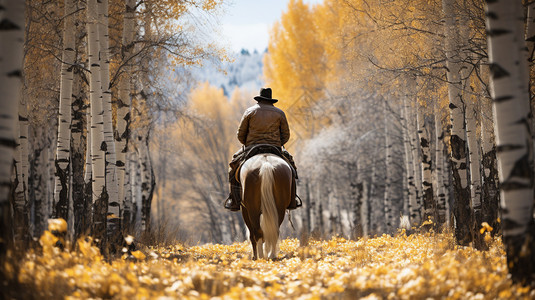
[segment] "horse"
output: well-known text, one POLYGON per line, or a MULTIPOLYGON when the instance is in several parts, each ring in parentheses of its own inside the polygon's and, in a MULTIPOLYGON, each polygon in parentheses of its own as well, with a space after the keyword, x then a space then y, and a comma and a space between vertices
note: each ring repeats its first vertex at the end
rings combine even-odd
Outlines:
POLYGON ((278 249, 279 228, 284 219, 285 211, 289 204, 292 196, 295 192, 295 187, 293 184, 292 169, 286 161, 277 155, 264 153, 265 154, 258 154, 245 161, 241 167, 239 177, 242 184, 242 215, 245 223, 249 230, 253 253, 253 260, 266 257, 273 259, 277 257, 278 249), (264 242, 266 247, 264 252, 264 242))

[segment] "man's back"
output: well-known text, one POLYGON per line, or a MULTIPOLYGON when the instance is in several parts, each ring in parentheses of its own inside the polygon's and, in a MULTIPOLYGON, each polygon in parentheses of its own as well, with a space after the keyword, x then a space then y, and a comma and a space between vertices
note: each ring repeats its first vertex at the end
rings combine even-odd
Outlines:
POLYGON ((275 106, 271 103, 265 103, 264 101, 260 101, 259 103, 247 109, 242 118, 237 134, 239 141, 246 146, 257 144, 269 144, 281 147, 289 140, 290 133, 286 117, 283 111, 275 106))

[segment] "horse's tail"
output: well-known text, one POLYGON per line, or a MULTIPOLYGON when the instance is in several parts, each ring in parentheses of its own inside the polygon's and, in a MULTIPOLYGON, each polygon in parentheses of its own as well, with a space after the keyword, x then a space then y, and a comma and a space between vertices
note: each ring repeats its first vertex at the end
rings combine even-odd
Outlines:
POLYGON ((263 162, 259 172, 261 183, 261 204, 262 214, 260 218, 260 226, 262 230, 264 242, 266 243, 266 251, 271 248, 274 252, 277 244, 279 235, 278 220, 278 213, 273 192, 274 180, 274 173, 275 167, 266 160, 263 162))

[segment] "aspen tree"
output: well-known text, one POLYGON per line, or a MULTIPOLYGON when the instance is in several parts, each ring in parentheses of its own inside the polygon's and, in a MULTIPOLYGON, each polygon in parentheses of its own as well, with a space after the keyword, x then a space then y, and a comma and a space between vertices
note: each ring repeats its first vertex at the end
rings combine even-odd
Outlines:
POLYGON ((528 123, 530 111, 529 104, 528 77, 523 28, 523 9, 520 1, 486 0, 486 21, 491 75, 490 84, 493 104, 497 152, 498 170, 500 181, 500 187, 503 237, 507 256, 508 267, 514 281, 526 284, 533 283, 535 272, 535 263, 533 259, 535 251, 535 227, 533 214, 534 210, 533 172, 531 168, 533 157, 533 140, 528 123))
POLYGON ((492 140, 494 129, 492 108, 492 104, 486 99, 482 99, 481 107, 480 111, 482 112, 481 125, 481 140, 482 162, 482 203, 484 220, 494 229, 491 233, 494 234, 500 232, 499 211, 499 201, 498 178, 496 162, 496 147, 492 140))
POLYGON ((527 43, 526 43, 528 47, 527 56, 530 65, 533 64, 535 57, 535 1, 530 1, 527 5, 527 9, 526 30, 525 39, 527 43))
POLYGON ((98 25, 99 59, 99 66, 100 64, 102 94, 103 126, 104 143, 101 147, 105 147, 105 157, 104 155, 106 174, 105 178, 106 182, 106 189, 108 197, 107 204, 107 230, 109 234, 117 234, 120 229, 120 207, 118 201, 116 164, 116 156, 114 134, 112 119, 112 114, 110 76, 110 59, 108 19, 109 19, 108 12, 108 0, 97 0, 98 25))
POLYGON ((441 111, 437 109, 437 105, 435 102, 433 105, 435 129, 435 168, 433 180, 434 180, 435 192, 435 196, 437 204, 437 213, 438 217, 437 222, 439 226, 445 224, 449 216, 447 216, 447 206, 445 182, 444 177, 446 173, 444 169, 444 161, 445 157, 444 152, 444 140, 445 134, 442 125, 441 111))
POLYGON ((450 117, 452 126, 450 142, 451 144, 451 166, 453 179, 454 201, 454 206, 453 211, 455 218, 455 234, 457 242, 461 245, 468 245, 472 240, 472 233, 468 224, 471 224, 470 189, 467 168, 466 133, 464 127, 463 103, 461 98, 462 92, 459 57, 456 54, 456 49, 459 37, 457 32, 456 17, 454 9, 454 0, 442 0, 445 23, 445 41, 447 65, 448 92, 450 103, 450 117))
POLYGON ((483 240, 483 235, 479 233, 479 230, 483 221, 482 213, 481 190, 481 175, 480 171, 481 165, 480 163, 481 159, 479 151, 479 145, 477 137, 476 111, 473 96, 465 96, 466 111, 465 114, 467 139, 469 152, 470 172, 471 206, 473 210, 473 221, 472 228, 474 240, 474 246, 478 249, 483 250, 486 246, 483 240))
POLYGON ((422 219, 419 205, 417 203, 416 175, 415 174, 413 153, 411 143, 411 132, 413 129, 410 122, 411 118, 409 115, 410 109, 410 105, 409 101, 415 88, 416 82, 412 76, 407 79, 407 88, 409 92, 403 98, 403 119, 404 123, 403 130, 403 139, 405 155, 405 162, 407 178, 408 212, 409 219, 411 224, 419 225, 422 219))
POLYGON ((412 214, 416 214, 418 215, 417 219, 420 219, 420 222, 416 224, 413 221, 413 225, 417 225, 419 226, 421 222, 426 221, 423 218, 423 214, 422 210, 423 206, 422 173, 422 167, 418 139, 417 111, 417 103, 416 99, 417 95, 415 91, 414 100, 409 107, 408 119, 409 121, 409 134, 411 143, 410 143, 412 155, 412 161, 414 173, 415 193, 416 202, 415 203, 411 210, 412 214))
POLYGON ((393 232, 394 228, 392 210, 393 207, 392 198, 394 198, 394 194, 392 188, 392 170, 393 166, 392 155, 391 129, 390 120, 390 116, 387 109, 388 105, 386 99, 383 99, 384 103, 384 124, 385 150, 385 157, 386 171, 385 178, 384 201, 384 218, 385 232, 393 232))
POLYGON ((103 101, 101 76, 99 56, 100 47, 98 27, 98 13, 97 0, 88 0, 87 5, 87 13, 88 53, 90 69, 90 78, 91 128, 91 155, 92 177, 92 193, 93 215, 92 229, 93 235, 101 241, 102 245, 105 245, 108 203, 108 195, 106 187, 105 156, 107 151, 104 136, 104 124, 103 116, 104 112, 102 102, 103 101))
MULTIPOLYGON (((138 206, 140 225, 141 232, 150 232, 150 223, 151 203, 153 195, 153 180, 154 176, 152 172, 152 166, 150 158, 149 148, 150 120, 145 119, 143 116, 149 114, 148 105, 149 98, 152 93, 149 83, 149 62, 147 57, 141 61, 142 74, 139 78, 139 85, 141 89, 140 95, 137 99, 137 112, 136 119, 139 123, 136 133, 136 149, 139 159, 140 175, 139 173, 140 183, 140 189, 141 202, 137 202, 138 206)), ((153 38, 153 4, 150 2, 145 2, 145 12, 143 21, 144 39, 146 43, 150 43, 153 38)))
POLYGON ((119 95, 117 103, 117 131, 115 135, 117 150, 117 169, 118 201, 119 205, 122 209, 121 217, 123 222, 130 217, 125 215, 126 208, 125 205, 125 193, 126 163, 126 156, 128 152, 128 143, 130 135, 130 118, 131 96, 132 56, 133 44, 135 32, 135 10, 136 0, 127 0, 125 4, 123 27, 122 46, 122 58, 125 63, 124 72, 120 78, 118 90, 119 90, 119 95))
POLYGON ((434 197, 432 179, 432 165, 429 132, 425 119, 425 107, 417 103, 417 124, 421 155, 420 155, 422 167, 421 166, 422 182, 422 196, 424 213, 423 214, 424 221, 431 220, 435 226, 437 221, 436 210, 436 203, 434 197))
MULTIPOLYGON (((72 191, 73 213, 74 230, 73 235, 75 239, 87 232, 88 222, 88 214, 91 210, 90 201, 88 201, 85 192, 86 184, 84 178, 85 173, 84 168, 86 161, 85 153, 87 152, 87 137, 91 129, 84 130, 88 123, 87 121, 84 100, 86 90, 82 88, 82 80, 80 72, 75 72, 73 84, 73 99, 71 108, 73 115, 71 125, 71 154, 72 176, 72 191)), ((89 165, 88 172, 91 169, 89 165)))
POLYGON ((60 101, 59 105, 57 143, 55 159, 55 173, 54 214, 54 218, 62 218, 67 221, 69 218, 68 212, 71 178, 70 170, 71 166, 70 161, 71 122, 72 116, 71 110, 73 89, 73 74, 75 58, 75 37, 74 14, 76 7, 73 0, 66 0, 64 10, 63 42, 60 87, 60 101))
POLYGON ((11 175, 14 150, 16 146, 15 131, 17 120, 17 109, 20 99, 20 93, 22 70, 23 47, 24 39, 24 27, 25 21, 24 16, 25 2, 14 0, 4 0, 0 2, 0 41, 0 81, 0 107, 2 107, 2 113, 0 116, 0 240, 0 244, 9 244, 12 238, 10 235, 12 229, 11 220, 11 211, 9 201, 9 194, 11 183, 11 175))
POLYGON ((27 137, 28 125, 26 101, 24 95, 21 95, 18 107, 18 118, 19 120, 16 125, 16 143, 17 145, 15 149, 14 160, 13 188, 14 190, 12 202, 13 206, 13 217, 14 241, 23 243, 27 242, 30 236, 29 232, 30 218, 29 204, 27 194, 27 181, 24 179, 27 178, 28 160, 28 142, 27 137))

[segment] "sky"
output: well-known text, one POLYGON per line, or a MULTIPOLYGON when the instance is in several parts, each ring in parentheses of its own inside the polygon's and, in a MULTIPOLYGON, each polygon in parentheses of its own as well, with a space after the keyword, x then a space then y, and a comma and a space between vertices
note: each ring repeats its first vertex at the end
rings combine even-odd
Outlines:
MULTIPOLYGON (((275 21, 280 20, 283 11, 287 11, 287 4, 289 0, 229 0, 225 8, 225 12, 221 19, 221 33, 222 37, 220 43, 230 50, 238 52, 242 49, 246 49, 252 52, 257 49, 260 53, 267 48, 269 36, 268 32, 275 21)), ((304 3, 314 4, 321 3, 323 0, 303 0, 304 3)))

